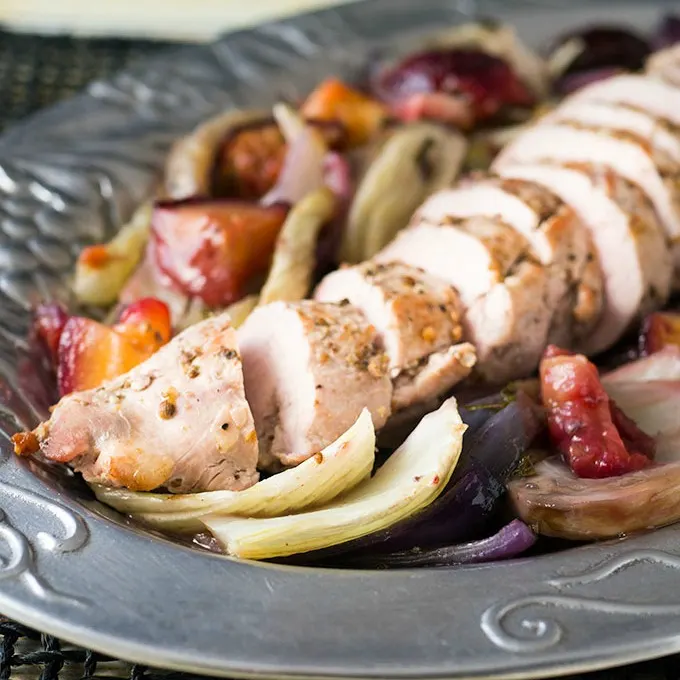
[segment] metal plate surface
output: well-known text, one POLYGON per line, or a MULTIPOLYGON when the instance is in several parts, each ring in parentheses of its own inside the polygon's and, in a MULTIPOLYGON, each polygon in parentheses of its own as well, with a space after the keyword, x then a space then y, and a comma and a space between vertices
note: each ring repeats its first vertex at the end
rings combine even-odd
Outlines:
MULTIPOLYGON (((22 622, 86 646, 146 664, 227 676, 416 678, 539 677, 629 662, 680 650, 680 526, 627 540, 585 547, 543 557, 469 568, 382 573, 306 569, 241 562, 197 551, 138 530, 96 502, 76 479, 59 469, 16 461, 5 437, 0 438, 0 611, 22 622)), ((263 104, 305 92, 324 74, 356 75, 381 51, 402 48, 409 39, 478 14, 513 22, 525 38, 536 45, 571 25, 616 18, 646 30, 672 2, 469 2, 445 0, 371 0, 226 36, 213 45, 178 49, 108 81, 93 83, 86 92, 11 129, 0 140, 0 428, 5 435, 36 424, 53 399, 44 372, 24 341, 32 303, 45 297, 68 297, 67 279, 76 253, 85 245, 108 237, 152 188, 171 142, 198 122, 227 106, 263 104)))

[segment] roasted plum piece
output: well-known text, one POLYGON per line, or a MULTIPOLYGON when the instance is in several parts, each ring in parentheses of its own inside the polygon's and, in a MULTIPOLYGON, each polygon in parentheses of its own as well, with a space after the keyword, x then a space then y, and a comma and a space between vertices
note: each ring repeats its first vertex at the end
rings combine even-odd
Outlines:
POLYGON ((597 369, 585 356, 571 354, 554 346, 548 346, 540 366, 541 394, 546 413, 551 442, 560 451, 577 477, 598 478, 617 476, 647 467, 655 451, 653 439, 638 428, 635 423, 623 414, 609 397, 601 383, 597 369))
POLYGON ((166 162, 163 184, 163 193, 165 197, 176 200, 199 196, 207 197, 212 195, 213 174, 219 149, 224 142, 232 138, 238 131, 260 126, 271 122, 271 118, 265 110, 228 110, 209 119, 197 127, 189 134, 174 144, 166 162))
POLYGON ((60 334, 57 356, 57 371, 59 392, 62 396, 74 392, 93 388, 128 371, 144 361, 170 340, 171 330, 169 310, 165 304, 153 298, 146 298, 132 304, 123 311, 117 324, 111 328, 86 317, 72 316, 66 321, 60 334))
POLYGON ((379 73, 373 85, 376 94, 391 105, 397 115, 408 120, 433 118, 465 128, 497 116, 504 109, 510 107, 531 108, 536 102, 535 97, 507 62, 477 49, 454 49, 429 50, 410 55, 394 66, 386 68, 379 73))
POLYGON ((39 304, 35 310, 33 328, 35 335, 49 353, 50 357, 55 364, 58 360, 59 345, 61 336, 65 326, 69 319, 69 315, 64 306, 57 302, 39 304))
POLYGON ((244 200, 257 200, 273 187, 282 168, 287 148, 285 139, 277 124, 272 119, 248 125, 232 132, 218 147, 212 174, 212 196, 236 198, 244 200))
POLYGON ((288 210, 287 206, 279 204, 264 206, 237 201, 189 201, 179 202, 160 202, 155 208, 152 220, 152 239, 155 249, 157 266, 180 289, 189 296, 198 297, 211 308, 231 304, 243 296, 247 284, 253 277, 267 270, 278 234, 285 220, 288 210))

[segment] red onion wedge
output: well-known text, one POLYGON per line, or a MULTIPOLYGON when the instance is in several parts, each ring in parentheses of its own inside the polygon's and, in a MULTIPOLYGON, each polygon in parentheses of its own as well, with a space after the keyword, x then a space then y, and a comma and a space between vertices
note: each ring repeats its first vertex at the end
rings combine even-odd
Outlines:
POLYGON ((511 64, 498 56, 473 48, 430 49, 409 55, 398 64, 383 69, 374 80, 373 88, 378 96, 390 104, 402 119, 413 120, 432 118, 456 125, 467 127, 476 122, 492 118, 506 107, 531 108, 535 103, 535 97, 528 87, 523 83, 511 64))
POLYGON ((323 165, 323 175, 325 184, 336 196, 341 203, 348 204, 351 200, 354 189, 351 167, 347 159, 340 152, 330 151, 324 156, 323 165))
MULTIPOLYGON (((527 451, 543 427, 543 421, 533 402, 521 393, 516 400, 489 417, 485 422, 464 436, 463 451, 459 465, 443 495, 421 513, 386 531, 385 536, 371 544, 382 552, 408 549, 416 546, 422 548, 444 545, 466 540, 482 535, 499 508, 499 502, 504 495, 506 482, 515 472, 527 451)), ((461 408, 461 415, 467 423, 466 412, 461 408)))
POLYGON ((328 149, 320 132, 312 126, 304 125, 290 141, 281 171, 275 185, 259 200, 262 205, 272 205, 278 203, 293 205, 310 193, 324 187, 324 164, 328 149))
POLYGON ((315 279, 331 270, 337 263, 337 257, 347 214, 354 190, 351 168, 346 158, 338 152, 330 150, 320 125, 306 123, 295 111, 284 105, 279 105, 274 110, 289 145, 280 174, 275 185, 259 202, 264 205, 280 203, 293 206, 309 195, 327 186, 337 198, 336 216, 324 226, 318 240, 316 255, 317 264, 315 279))
POLYGON ((490 562, 513 558, 525 552, 535 544, 537 536, 525 523, 519 520, 514 520, 493 535, 479 540, 427 550, 415 549, 387 554, 348 560, 347 564, 355 567, 380 568, 443 567, 490 562))
POLYGON ((354 193, 354 183, 350 164, 346 157, 338 152, 331 151, 324 156, 323 171, 324 184, 335 194, 337 206, 335 217, 323 227, 317 243, 315 280, 318 280, 331 271, 339 264, 338 255, 346 222, 347 215, 354 193))
POLYGON ((600 479, 585 479, 576 477, 559 458, 552 458, 535 465, 535 475, 510 482, 508 490, 514 508, 518 516, 539 534, 573 540, 588 540, 607 539, 671 524, 680 520, 680 462, 656 465, 620 476, 600 479))
POLYGON ((656 462, 680 461, 680 346, 668 345, 663 349, 648 356, 626 364, 604 376, 602 382, 609 396, 616 402, 617 406, 645 432, 656 440, 656 462))

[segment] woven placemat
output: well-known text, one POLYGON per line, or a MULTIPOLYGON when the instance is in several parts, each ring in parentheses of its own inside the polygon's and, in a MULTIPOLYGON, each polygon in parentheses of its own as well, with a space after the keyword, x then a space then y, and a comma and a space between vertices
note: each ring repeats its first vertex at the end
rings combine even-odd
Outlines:
MULTIPOLYGON (((46 106, 73 95, 93 80, 106 77, 139 59, 153 54, 167 47, 163 42, 114 39, 86 39, 61 36, 47 37, 11 33, 0 29, 0 129, 46 106)), ((67 680, 78 678, 126 678, 130 680, 190 680, 199 676, 161 671, 130 664, 79 648, 0 617, 0 680, 67 680)), ((619 669, 571 677, 586 680, 680 680, 680 657, 675 656, 619 669)))
POLYGON ((107 77, 141 58, 167 48, 167 43, 152 41, 131 41, 119 39, 86 39, 63 36, 46 37, 11 33, 0 28, 0 129, 42 108, 73 95, 93 80, 107 77))

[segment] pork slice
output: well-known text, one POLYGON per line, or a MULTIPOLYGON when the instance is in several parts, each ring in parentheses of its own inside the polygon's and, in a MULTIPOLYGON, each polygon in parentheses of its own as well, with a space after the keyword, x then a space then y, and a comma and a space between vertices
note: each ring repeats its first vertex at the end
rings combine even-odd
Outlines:
MULTIPOLYGON (((608 181, 595 182, 584 170, 537 164, 533 165, 508 165, 499 169, 503 177, 528 180, 542 184, 572 207, 590 233, 604 278, 604 310, 596 326, 590 334, 581 338, 579 350, 591 354, 599 352, 615 343, 631 325, 645 314, 656 308, 668 298, 671 273, 670 256, 662 233, 651 209, 640 218, 635 212, 622 209, 613 196, 627 188, 635 193, 635 188, 622 181, 613 173, 608 173, 608 181), (621 184, 615 192, 612 187, 621 184)), ((642 200, 641 211, 646 207, 644 197, 637 192, 638 200, 642 200)))
POLYGON ((548 301, 550 293, 550 279, 546 267, 526 259, 528 244, 524 241, 524 247, 496 279, 494 283, 475 296, 472 292, 480 289, 477 285, 469 286, 471 276, 475 275, 476 267, 467 265, 471 254, 458 246, 462 241, 446 239, 451 226, 434 226, 423 223, 408 228, 380 254, 386 261, 399 260, 424 269, 429 273, 455 285, 459 291, 464 310, 463 319, 463 338, 473 345, 477 353, 476 372, 486 381, 500 384, 510 379, 521 377, 534 370, 547 343, 553 314, 548 301))
POLYGON ((390 372, 392 376, 419 363, 422 359, 459 341, 462 335, 460 301, 456 290, 449 284, 417 268, 400 262, 376 263, 370 261, 356 266, 342 268, 326 276, 316 289, 314 296, 316 300, 327 302, 339 302, 345 299, 362 311, 379 334, 389 360, 390 372))
POLYGON ((582 272, 580 281, 574 292, 573 298, 569 296, 568 300, 573 300, 573 306, 571 313, 574 324, 572 339, 576 343, 580 342, 587 334, 593 330, 600 318, 604 307, 603 275, 599 261, 594 255, 586 264, 582 272))
POLYGON ((542 119, 541 123, 573 123, 592 129, 606 129, 626 133, 634 137, 651 150, 656 166, 666 173, 677 172, 680 162, 680 139, 668 129, 667 124, 651 114, 629 108, 617 103, 583 100, 578 99, 568 99, 550 114, 542 119))
POLYGON ((549 247, 550 259, 544 262, 549 276, 549 286, 547 303, 554 311, 547 342, 568 347, 590 333, 600 318, 603 306, 603 276, 595 256, 594 244, 580 217, 556 194, 540 184, 517 178, 493 178, 504 191, 515 196, 535 211, 539 218, 538 232, 549 247))
POLYGON ((195 325, 180 334, 146 361, 125 374, 94 389, 65 396, 55 407, 49 420, 35 430, 42 452, 47 459, 69 464, 89 482, 144 491, 164 487, 173 492, 183 493, 221 489, 242 490, 258 481, 257 464, 258 449, 254 423, 244 392, 241 362, 236 346, 236 337, 227 315, 220 315, 195 325))
POLYGON ((499 173, 506 165, 542 162, 561 164, 586 163, 602 165, 638 186, 643 190, 653 205, 662 224, 668 241, 674 249, 680 238, 680 216, 676 203, 677 197, 669 184, 665 183, 649 154, 639 144, 595 131, 576 129, 567 125, 556 125, 546 124, 537 126, 520 135, 514 142, 504 149, 494 162, 493 169, 499 173))
POLYGON ((365 407, 370 410, 376 430, 383 426, 390 414, 392 386, 388 371, 388 359, 381 347, 377 332, 360 310, 347 303, 327 303, 307 300, 293 303, 277 302, 257 308, 238 330, 238 339, 243 361, 246 396, 253 412, 259 443, 259 466, 270 470, 298 464, 324 448, 352 425, 365 407))
POLYGON ((670 85, 676 88, 680 88, 680 44, 675 44, 667 48, 654 52, 648 59, 646 65, 646 71, 649 76, 661 79, 670 85))
POLYGON ((664 237, 665 233, 654 207, 645 193, 640 188, 608 169, 601 167, 586 166, 585 170, 595 185, 605 190, 630 219, 636 236, 652 240, 645 246, 653 251, 646 256, 650 263, 650 269, 655 269, 659 278, 650 286, 648 299, 642 306, 642 314, 664 305, 667 299, 665 278, 670 268, 670 291, 680 292, 680 267, 675 265, 680 262, 680 239, 671 243, 664 237), (651 261, 656 261, 656 267, 652 266, 651 261))
POLYGON ((496 219, 481 216, 464 219, 446 217, 439 223, 422 222, 411 226, 404 230, 389 244, 373 258, 373 262, 384 263, 398 261, 421 269, 455 287, 463 305, 467 306, 486 293, 495 285, 502 281, 509 270, 528 250, 528 243, 520 234, 496 219))
POLYGON ((412 224, 422 223, 443 224, 450 220, 461 219, 483 216, 501 221, 530 240, 538 258, 545 263, 552 259, 551 245, 535 235, 539 227, 539 217, 535 211, 515 196, 484 179, 462 184, 456 188, 440 190, 429 197, 414 214, 412 224))
POLYGON ((503 384, 510 380, 526 376, 535 370, 546 345, 552 317, 552 312, 547 304, 549 289, 548 275, 543 267, 525 260, 501 283, 467 309, 464 318, 464 337, 475 346, 477 354, 476 372, 484 381, 494 384, 503 384))
MULTIPOLYGON (((577 317, 572 313, 578 296, 584 297, 583 291, 579 291, 584 270, 592 257, 593 247, 588 235, 571 209, 550 192, 538 185, 520 181, 504 181, 491 177, 478 176, 454 189, 440 191, 428 199, 414 216, 414 223, 419 220, 442 223, 453 218, 484 216, 495 219, 512 228, 526 239, 532 255, 548 269, 550 288, 546 303, 555 312, 548 341, 570 346, 574 333, 587 336, 599 316, 600 308, 593 297, 592 315, 577 317)), ((591 283, 596 286, 588 292, 593 296, 598 294, 596 277, 591 283)))
POLYGON ((376 263, 370 261, 360 265, 342 268, 326 276, 315 291, 315 299, 322 301, 340 301, 344 299, 361 310, 377 330, 389 360, 390 374, 395 387, 391 409, 396 410, 437 397, 468 375, 474 363, 474 350, 470 345, 453 347, 462 337, 461 315, 462 309, 458 295, 452 286, 418 268, 398 262, 376 263))
POLYGON ((476 362, 476 352, 474 346, 469 343, 461 343, 431 354, 423 358, 419 364, 399 373, 394 380, 394 389, 392 401, 392 408, 395 412, 421 404, 427 404, 431 400, 447 392, 470 374, 476 362))
POLYGON ((680 90, 658 78, 637 74, 623 74, 593 83, 579 90, 569 97, 570 101, 582 100, 606 102, 622 104, 647 113, 666 121, 676 126, 680 126, 680 90))

